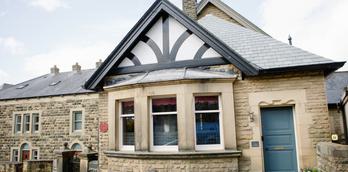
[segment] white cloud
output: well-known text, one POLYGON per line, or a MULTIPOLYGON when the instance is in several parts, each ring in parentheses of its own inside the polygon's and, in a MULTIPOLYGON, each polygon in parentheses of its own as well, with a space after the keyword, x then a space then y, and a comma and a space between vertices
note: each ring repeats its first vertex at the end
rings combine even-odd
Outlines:
POLYGON ((29 57, 25 62, 25 71, 31 76, 37 76, 43 74, 49 73, 50 68, 56 65, 60 70, 60 72, 68 71, 72 71, 72 65, 78 62, 82 67, 82 69, 88 69, 95 68, 95 63, 100 59, 104 60, 110 53, 116 45, 110 42, 95 42, 97 43, 92 43, 84 46, 66 45, 62 47, 56 49, 50 52, 39 54, 29 57))
MULTIPOLYGON (((299 47, 322 56, 338 61, 344 61, 348 60, 348 49, 346 46, 348 43, 348 36, 347 32, 348 28, 348 22, 345 22, 348 15, 348 1, 342 0, 333 1, 319 0, 264 0, 262 7, 262 18, 265 31, 272 35, 275 38, 287 43, 288 34, 291 34, 295 46, 299 47)), ((342 69, 344 70, 348 70, 348 64, 342 69)))
POLYGON ((16 39, 17 38, 11 37, 7 37, 1 38, 0 36, 0 47, 2 47, 6 50, 8 50, 11 54, 16 55, 21 54, 23 52, 24 44, 16 39))
POLYGON ((31 0, 30 3, 30 5, 37 7, 39 7, 49 12, 52 12, 59 8, 67 8, 69 7, 67 3, 66 3, 62 0, 31 0))

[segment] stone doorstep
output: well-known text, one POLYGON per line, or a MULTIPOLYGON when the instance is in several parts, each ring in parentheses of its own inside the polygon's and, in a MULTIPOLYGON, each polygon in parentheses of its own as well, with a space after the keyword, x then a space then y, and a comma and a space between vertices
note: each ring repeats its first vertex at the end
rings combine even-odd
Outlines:
POLYGON ((241 156, 243 152, 236 150, 229 150, 225 151, 221 151, 193 152, 174 152, 176 153, 170 152, 135 152, 115 151, 104 151, 104 154, 108 157, 122 158, 139 159, 162 159, 160 160, 169 159, 200 159, 221 158, 237 158, 241 156))

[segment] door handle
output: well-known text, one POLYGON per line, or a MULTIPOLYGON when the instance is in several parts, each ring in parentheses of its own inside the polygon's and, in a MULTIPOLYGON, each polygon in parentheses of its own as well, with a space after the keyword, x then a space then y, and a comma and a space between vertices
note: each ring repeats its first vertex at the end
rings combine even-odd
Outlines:
POLYGON ((274 146, 276 147, 271 147, 267 148, 267 150, 280 151, 287 150, 287 148, 283 146, 274 146))
POLYGON ((278 146, 271 149, 279 151, 283 150, 286 150, 286 147, 282 146, 278 146))

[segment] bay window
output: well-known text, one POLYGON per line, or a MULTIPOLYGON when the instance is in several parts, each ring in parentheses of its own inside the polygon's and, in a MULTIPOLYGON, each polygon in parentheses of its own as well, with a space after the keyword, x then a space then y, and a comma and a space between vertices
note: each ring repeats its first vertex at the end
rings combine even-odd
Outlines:
POLYGON ((178 151, 178 138, 177 119, 177 115, 176 98, 153 98, 151 104, 151 109, 152 115, 151 122, 152 120, 151 129, 151 135, 152 137, 151 142, 152 150, 157 151, 178 151))
POLYGON ((219 96, 195 96, 195 128, 196 148, 197 150, 218 149, 223 149, 222 143, 221 132, 222 129, 221 124, 221 110, 219 96))
POLYGON ((134 144, 135 139, 134 130, 134 101, 122 101, 120 104, 120 149, 123 150, 134 150, 134 144))

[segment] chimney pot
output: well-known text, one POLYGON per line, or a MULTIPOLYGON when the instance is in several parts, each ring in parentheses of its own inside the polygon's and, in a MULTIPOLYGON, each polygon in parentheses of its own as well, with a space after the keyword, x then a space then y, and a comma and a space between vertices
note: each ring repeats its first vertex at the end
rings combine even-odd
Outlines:
POLYGON ((81 71, 81 67, 76 61, 76 64, 72 66, 72 70, 76 72, 80 72, 81 71))
POLYGON ((189 17, 194 20, 197 20, 197 0, 184 0, 182 1, 183 9, 184 13, 189 17))
POLYGON ((100 58, 98 62, 96 62, 96 68, 99 68, 103 62, 100 58))
POLYGON ((53 75, 59 74, 59 68, 55 65, 53 65, 55 66, 50 69, 51 70, 51 74, 55 74, 53 75))

